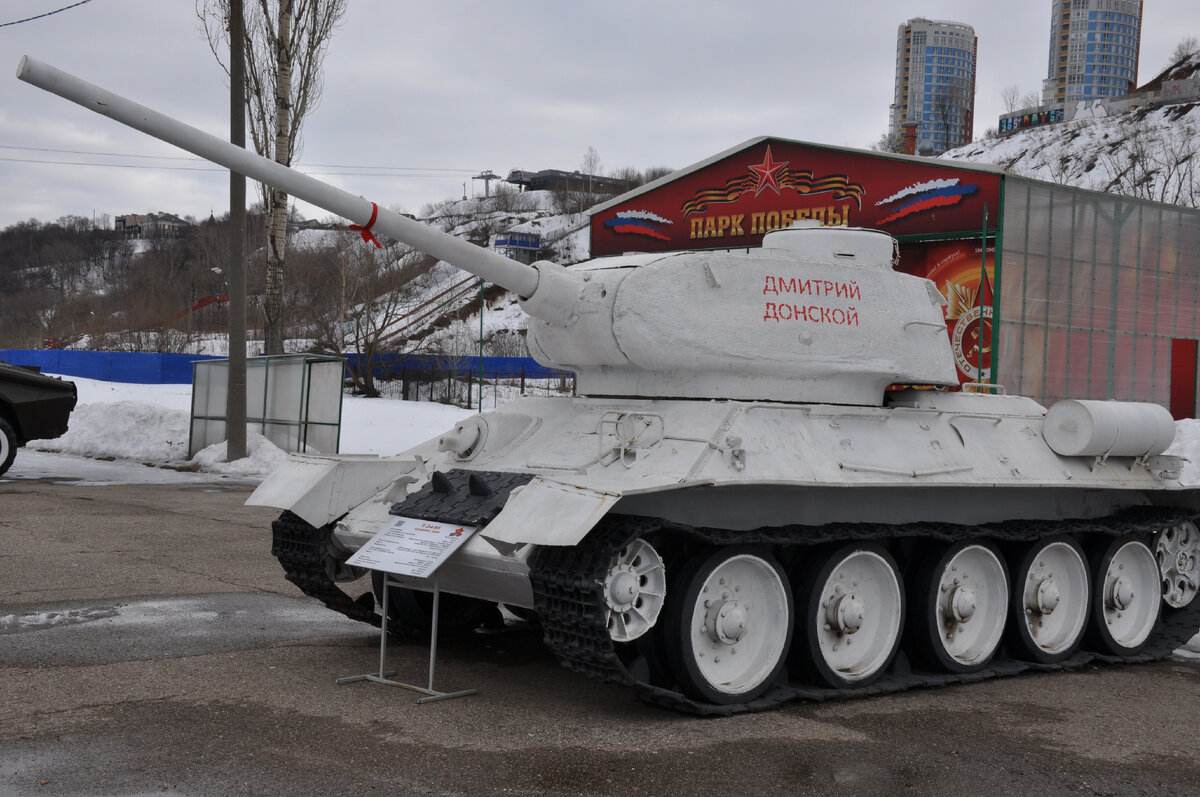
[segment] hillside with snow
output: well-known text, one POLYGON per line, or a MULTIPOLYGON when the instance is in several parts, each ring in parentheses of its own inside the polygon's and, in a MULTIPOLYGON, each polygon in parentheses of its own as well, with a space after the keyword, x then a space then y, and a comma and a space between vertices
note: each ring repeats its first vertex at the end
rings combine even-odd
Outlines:
MULTIPOLYGON (((378 343, 391 348, 403 347, 449 355, 476 353, 481 333, 493 356, 527 356, 522 336, 526 320, 514 294, 492 286, 488 289, 482 325, 480 321, 478 278, 453 264, 438 261, 391 293, 378 297, 368 306, 352 306, 342 324, 348 331, 341 343, 342 350, 356 351, 365 329, 374 330, 378 343)), ((420 220, 454 236, 503 252, 497 239, 521 232, 539 235, 543 247, 527 259, 551 259, 566 266, 586 259, 590 256, 586 214, 557 212, 555 199, 549 191, 503 192, 487 197, 447 201, 427 209, 420 220)), ((328 245, 328 239, 319 235, 308 238, 293 237, 292 246, 318 249, 328 245)), ((389 268, 387 251, 366 248, 358 254, 375 256, 380 269, 389 268)))
POLYGON ((1077 118, 1068 122, 1024 129, 1011 134, 980 140, 940 155, 943 159, 997 165, 1016 175, 1081 188, 1200 208, 1200 101, 1165 104, 1168 93, 1162 87, 1200 79, 1200 53, 1172 65, 1141 89, 1157 98, 1150 103, 1125 112, 1105 116, 1103 110, 1090 111, 1091 118, 1077 118))

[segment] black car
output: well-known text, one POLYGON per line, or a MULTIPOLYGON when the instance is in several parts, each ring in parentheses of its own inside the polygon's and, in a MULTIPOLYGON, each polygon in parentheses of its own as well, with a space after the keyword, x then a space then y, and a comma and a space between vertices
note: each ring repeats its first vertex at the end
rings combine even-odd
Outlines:
POLYGON ((17 449, 31 440, 56 438, 67 432, 69 417, 77 402, 76 386, 73 382, 42 375, 36 367, 16 366, 0 362, 0 475, 4 474, 12 464, 17 449))

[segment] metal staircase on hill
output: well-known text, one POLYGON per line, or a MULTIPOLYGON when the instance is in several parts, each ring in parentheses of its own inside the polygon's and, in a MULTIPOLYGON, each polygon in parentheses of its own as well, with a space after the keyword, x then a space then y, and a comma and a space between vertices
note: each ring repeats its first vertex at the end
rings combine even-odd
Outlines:
MULTIPOLYGON (((427 299, 408 313, 390 322, 381 333, 379 340, 381 344, 401 343, 416 336, 432 327, 444 326, 452 320, 464 317, 477 308, 480 280, 469 274, 455 281, 448 287, 427 299)), ((498 286, 488 285, 485 290, 486 294, 493 298, 505 291, 498 286)))
MULTIPOLYGON (((423 302, 411 311, 389 323, 380 335, 380 344, 404 342, 431 327, 435 327, 466 314, 464 310, 478 296, 479 278, 464 272, 461 279, 455 281, 448 287, 423 302)), ((547 237, 543 238, 544 245, 549 245, 588 226, 586 214, 582 221, 557 231, 553 238, 547 237)), ((485 290, 489 296, 499 295, 504 289, 490 284, 485 290)))

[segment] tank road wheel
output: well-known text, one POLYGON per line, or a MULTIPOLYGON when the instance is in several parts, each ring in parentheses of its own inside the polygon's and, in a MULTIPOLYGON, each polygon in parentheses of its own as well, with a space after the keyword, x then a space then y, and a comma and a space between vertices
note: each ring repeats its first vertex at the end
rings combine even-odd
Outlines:
POLYGON ((1159 566, 1154 555, 1146 544, 1133 536, 1108 540, 1094 551, 1092 575, 1091 624, 1093 641, 1105 652, 1117 655, 1128 655, 1138 652, 1147 642, 1159 616, 1162 593, 1159 566))
POLYGON ((1155 545, 1155 553, 1162 580, 1162 593, 1164 601, 1173 608, 1182 608, 1191 603, 1200 588, 1200 532, 1193 523, 1186 521, 1158 533, 1155 545))
POLYGON ((628 542, 613 558, 603 584, 603 591, 606 609, 606 624, 611 638, 616 642, 630 642, 640 637, 654 625, 663 606, 666 593, 666 579, 664 563, 661 557, 649 543, 639 537, 628 542))
POLYGON ((918 569, 913 591, 915 612, 913 619, 916 653, 928 664, 953 673, 967 673, 979 670, 988 664, 1002 640, 1008 615, 1009 589, 1007 570, 996 548, 987 542, 963 541, 933 552, 918 569))
POLYGON ((1089 606, 1089 580, 1086 559, 1078 543, 1067 535, 1057 535, 1033 543, 1012 571, 1011 634, 1019 650, 1031 660, 1045 664, 1060 662, 1070 657, 1080 645, 1086 628, 1089 606))
POLYGON ((793 620, 792 596, 783 570, 770 554, 734 548, 696 557, 685 564, 677 582, 678 598, 668 602, 668 655, 684 689, 695 697, 717 704, 748 702, 762 695, 781 676, 791 639, 793 620))
POLYGON ((811 561, 799 578, 799 628, 803 642, 794 653, 798 665, 828 686, 838 688, 865 686, 881 674, 891 661, 899 646, 904 615, 904 593, 895 560, 880 546, 873 544, 853 544, 833 549, 811 561))

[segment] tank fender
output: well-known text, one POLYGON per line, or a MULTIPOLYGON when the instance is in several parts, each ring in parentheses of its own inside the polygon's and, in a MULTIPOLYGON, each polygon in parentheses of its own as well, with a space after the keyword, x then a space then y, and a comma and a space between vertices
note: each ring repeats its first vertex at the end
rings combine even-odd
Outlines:
POLYGON ((480 533, 486 539, 508 545, 527 544, 554 546, 571 546, 580 542, 620 498, 619 494, 585 488, 535 476, 529 483, 513 490, 503 509, 480 533), (531 518, 544 519, 544 522, 531 522, 531 518))
POLYGON ((274 507, 290 511, 318 528, 343 515, 351 508, 365 501, 398 481, 415 482, 425 477, 425 463, 421 458, 380 457, 372 455, 337 456, 293 455, 287 463, 273 471, 246 500, 246 505, 274 507))

